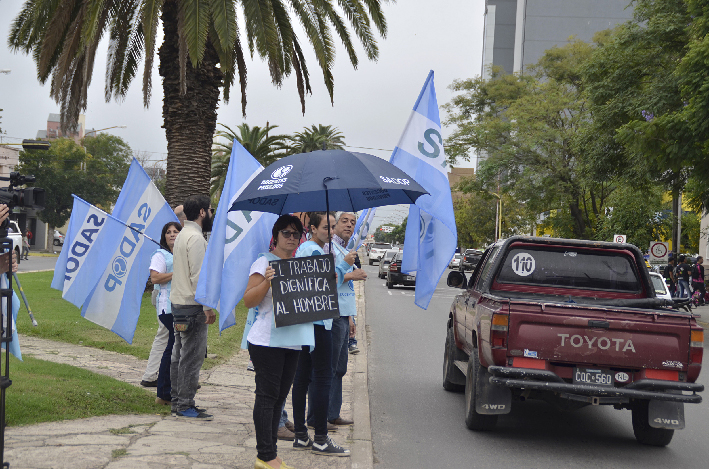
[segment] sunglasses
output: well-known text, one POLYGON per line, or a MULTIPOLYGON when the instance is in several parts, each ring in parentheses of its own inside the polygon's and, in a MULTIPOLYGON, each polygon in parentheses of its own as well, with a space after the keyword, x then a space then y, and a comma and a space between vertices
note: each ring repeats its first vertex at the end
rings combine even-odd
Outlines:
POLYGON ((294 238, 298 238, 301 236, 301 232, 295 231, 281 230, 280 232, 283 236, 283 237, 287 239, 292 237, 294 238))

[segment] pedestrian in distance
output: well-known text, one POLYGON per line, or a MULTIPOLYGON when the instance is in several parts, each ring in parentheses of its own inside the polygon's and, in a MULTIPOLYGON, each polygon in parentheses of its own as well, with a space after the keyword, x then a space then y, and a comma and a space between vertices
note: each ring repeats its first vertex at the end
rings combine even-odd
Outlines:
POLYGON ((668 264, 664 270, 663 275, 668 282, 669 290, 671 296, 676 298, 677 294, 677 286, 675 278, 675 262, 674 258, 668 260, 668 264))
POLYGON ((678 260, 679 262, 676 269, 675 274, 679 288, 679 292, 678 296, 682 298, 686 298, 690 297, 691 293, 689 287, 690 266, 686 261, 686 256, 680 255, 678 260))
POLYGON ((256 438, 257 458, 254 469, 266 469, 289 468, 278 455, 277 446, 279 427, 285 401, 292 386, 302 346, 309 348, 314 342, 313 323, 300 324, 275 328, 271 283, 276 271, 269 265, 270 261, 292 258, 304 229, 299 219, 291 215, 281 215, 272 228, 273 249, 267 253, 262 253, 251 266, 249 278, 243 299, 246 307, 250 308, 246 333, 248 349, 255 374, 256 393, 253 415, 256 438))
POLYGON ((694 291, 699 293, 699 305, 703 306, 705 303, 705 294, 706 292, 704 280, 704 276, 703 257, 699 256, 697 259, 695 264, 692 268, 692 286, 694 291))
POLYGON ((25 233, 22 238, 22 244, 23 242, 22 251, 22 256, 24 260, 28 260, 28 255, 30 250, 30 246, 28 236, 27 238, 27 233, 25 233))
MULTIPOLYGON (((156 404, 163 405, 171 404, 171 386, 170 371, 172 351, 175 339, 174 334, 173 318, 170 300, 171 283, 173 272, 173 247, 178 234, 182 229, 182 224, 175 222, 168 222, 162 229, 160 241, 160 248, 153 254, 149 268, 151 281, 158 292, 156 300, 156 310, 159 323, 168 333, 167 341, 160 357, 160 362, 157 380, 157 391, 156 404)), ((157 335, 152 347, 155 348, 155 343, 158 339, 157 335)))
POLYGON ((174 328, 174 343, 170 371, 172 390, 171 397, 173 416, 193 420, 212 420, 213 416, 196 407, 194 398, 199 386, 199 372, 204 360, 207 343, 208 325, 215 323, 216 315, 211 308, 199 304, 195 299, 196 288, 207 245, 203 234, 212 230, 213 216, 209 197, 205 195, 188 196, 184 204, 184 211, 186 218, 183 229, 177 237, 173 249, 173 273, 170 297, 174 328))
MULTIPOLYGON (((332 319, 316 321, 313 323, 315 346, 312 350, 308 347, 303 347, 300 355, 293 386, 292 399, 295 431, 294 450, 310 450, 316 454, 332 456, 350 456, 350 451, 337 445, 329 436, 327 419, 330 391, 332 383, 332 319), (306 397, 310 392, 310 401, 313 407, 314 440, 309 437, 305 418, 306 397)), ((295 257, 306 257, 324 254, 324 245, 328 243, 335 228, 335 215, 322 212, 311 212, 310 217, 310 227, 311 239, 299 246, 295 257)), ((354 263, 354 250, 346 255, 340 264, 336 264, 337 280, 338 286, 342 283, 346 272, 354 263)))

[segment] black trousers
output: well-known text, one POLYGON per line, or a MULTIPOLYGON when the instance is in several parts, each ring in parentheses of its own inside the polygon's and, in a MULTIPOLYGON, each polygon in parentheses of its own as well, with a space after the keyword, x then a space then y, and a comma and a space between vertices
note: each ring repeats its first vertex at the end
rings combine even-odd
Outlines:
POLYGON ((264 461, 269 461, 277 458, 277 438, 278 426, 283 406, 292 385, 301 351, 272 347, 254 345, 248 342, 248 349, 255 372, 256 394, 253 415, 256 434, 256 446, 258 458, 264 461))

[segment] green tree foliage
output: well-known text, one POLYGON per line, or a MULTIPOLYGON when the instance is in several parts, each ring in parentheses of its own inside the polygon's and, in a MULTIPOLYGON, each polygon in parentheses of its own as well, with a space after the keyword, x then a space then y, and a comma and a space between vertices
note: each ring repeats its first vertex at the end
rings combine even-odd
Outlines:
POLYGON ((236 126, 236 132, 224 124, 220 124, 224 129, 216 131, 216 137, 224 140, 215 140, 212 150, 212 157, 210 194, 217 203, 224 185, 231 155, 233 143, 235 139, 258 161, 265 167, 287 154, 289 136, 270 133, 279 126, 267 124, 264 128, 257 126, 251 127, 245 123, 236 126))
POLYGON ((455 217, 458 236, 458 243, 461 249, 472 248, 481 248, 490 244, 495 240, 495 215, 497 199, 491 196, 486 197, 481 194, 473 194, 458 198, 453 203, 455 217))
POLYGON ((305 127, 303 131, 295 133, 290 139, 290 153, 302 153, 321 150, 340 149, 344 149, 345 144, 344 140, 344 136, 337 128, 330 125, 317 124, 310 127, 305 127))
POLYGON ((272 83, 280 88, 287 76, 295 75, 295 86, 305 112, 305 93, 311 93, 310 73, 302 47, 309 42, 332 102, 334 89, 335 38, 339 39, 351 64, 356 68, 360 62, 353 41, 358 41, 368 59, 376 60, 378 56, 376 33, 383 37, 387 35, 387 25, 380 5, 386 0, 354 0, 334 2, 317 0, 179 0, 118 0, 106 1, 84 0, 32 0, 26 2, 13 22, 8 42, 11 49, 32 55, 37 66, 38 78, 42 84, 51 81, 50 96, 60 105, 63 129, 75 127, 80 113, 87 107, 87 91, 92 78, 95 55, 102 37, 108 38, 105 98, 123 100, 144 59, 142 86, 145 106, 149 105, 152 88, 151 78, 157 45, 158 27, 162 26, 163 43, 158 52, 163 90, 163 114, 168 146, 166 197, 172 205, 180 204, 187 194, 209 192, 212 138, 216 127, 216 112, 221 87, 227 102, 233 85, 240 86, 242 110, 245 114, 247 75, 245 46, 252 59, 257 56, 267 63, 272 83), (302 28, 303 34, 299 37, 294 21, 302 28))
POLYGON ((566 45, 549 50, 531 70, 533 74, 507 75, 499 68, 493 69, 490 81, 478 78, 454 82, 450 88, 459 93, 445 108, 448 112, 447 124, 455 128, 445 143, 450 158, 466 157, 473 151, 485 156, 479 167, 478 176, 481 189, 496 193, 498 187, 515 200, 525 201, 527 218, 554 209, 566 214, 571 223, 568 235, 577 238, 592 238, 596 220, 614 186, 606 180, 594 178, 586 149, 581 143, 581 137, 586 131, 593 116, 589 113, 579 73, 580 64, 592 53, 592 45, 575 40, 566 45))
POLYGON ((97 154, 90 153, 70 139, 60 139, 53 141, 50 150, 28 150, 20 152, 18 170, 23 174, 33 175, 37 178, 35 185, 45 190, 46 208, 39 213, 40 219, 51 226, 56 227, 62 226, 69 219, 73 202, 73 193, 90 203, 108 209, 116 201, 129 167, 131 152, 129 147, 117 136, 101 135, 87 140, 87 148, 91 147, 97 154))
POLYGON ((606 213, 599 220, 595 239, 611 242, 615 234, 623 234, 627 236, 627 241, 643 250, 647 250, 651 242, 663 239, 669 239, 672 230, 669 204, 663 202, 663 190, 659 187, 641 192, 632 187, 625 185, 619 187, 609 198, 606 213))
POLYGON ((699 248, 700 236, 707 236, 707 233, 700 233, 700 227, 701 221, 699 215, 693 212, 683 212, 682 217, 682 231, 681 240, 682 252, 691 253, 699 253, 699 248))

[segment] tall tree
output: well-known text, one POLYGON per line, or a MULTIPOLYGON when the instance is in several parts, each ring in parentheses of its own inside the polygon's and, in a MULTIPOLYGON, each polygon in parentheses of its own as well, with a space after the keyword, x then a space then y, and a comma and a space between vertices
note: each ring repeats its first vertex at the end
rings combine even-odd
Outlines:
POLYGON ((310 127, 305 127, 303 131, 295 133, 291 138, 290 153, 303 153, 321 150, 344 149, 345 144, 344 140, 344 136, 337 128, 330 125, 317 124, 310 127))
POLYGON ((368 59, 377 60, 378 52, 374 29, 384 38, 388 31, 380 4, 390 0, 357 0, 339 1, 337 8, 332 2, 318 0, 106 0, 29 0, 13 22, 9 40, 10 48, 33 55, 41 84, 51 79, 50 95, 60 105, 63 129, 75 126, 80 112, 86 109, 88 87, 91 81, 96 50, 102 37, 108 34, 109 41, 106 76, 105 99, 123 99, 139 68, 140 61, 144 59, 142 83, 145 107, 149 104, 152 89, 151 76, 159 24, 163 27, 163 43, 159 50, 159 72, 163 80, 163 115, 168 147, 166 198, 173 206, 181 203, 185 196, 194 193, 207 193, 209 189, 212 139, 215 130, 220 88, 224 87, 224 100, 228 101, 231 88, 237 80, 241 93, 242 110, 245 114, 247 71, 242 42, 245 38, 250 56, 257 55, 266 60, 273 85, 281 86, 285 78, 294 73, 303 113, 305 109, 305 94, 312 92, 301 38, 297 36, 292 19, 299 22, 312 48, 332 102, 334 86, 332 70, 335 58, 334 35, 340 38, 351 64, 356 68, 359 62, 347 23, 359 41, 368 59), (242 19, 237 18, 237 5, 241 6, 242 19), (239 22, 245 25, 245 34, 238 30, 239 22))
POLYGON ((108 211, 111 205, 116 201, 122 185, 127 175, 131 155, 130 148, 118 137, 102 135, 88 139, 86 150, 70 139, 63 138, 52 142, 51 148, 47 150, 28 150, 20 152, 18 169, 21 173, 34 175, 36 179, 36 186, 41 187, 45 190, 45 208, 38 215, 41 220, 53 227, 60 227, 69 219, 73 201, 73 193, 90 203, 101 207, 108 211), (89 147, 97 152, 93 154, 88 152, 89 147))
POLYGON ((590 172, 586 149, 579 145, 579 139, 592 118, 588 111, 578 70, 579 66, 591 54, 592 46, 581 41, 573 41, 563 47, 556 47, 546 52, 537 65, 531 68, 532 73, 521 75, 507 75, 499 68, 494 69, 491 80, 477 78, 454 82, 450 88, 460 93, 445 107, 449 114, 446 124, 455 128, 445 143, 451 159, 467 157, 473 150, 486 156, 477 173, 483 189, 497 193, 508 193, 516 200, 525 201, 525 209, 530 217, 556 208, 569 215, 570 225, 563 235, 578 238, 591 238, 597 217, 613 187, 608 181, 596 180, 590 172))
POLYGON ((245 122, 236 127, 236 132, 224 124, 219 124, 225 129, 216 131, 216 137, 227 140, 215 140, 213 147, 210 194, 217 202, 224 185, 229 164, 234 138, 260 163, 265 167, 282 157, 287 155, 289 137, 287 135, 270 133, 279 126, 267 124, 264 128, 257 126, 251 127, 245 122))

